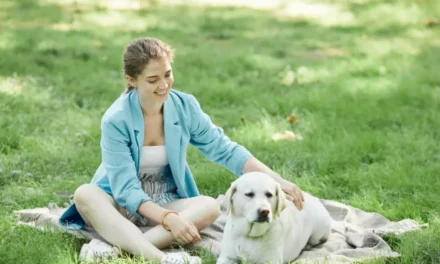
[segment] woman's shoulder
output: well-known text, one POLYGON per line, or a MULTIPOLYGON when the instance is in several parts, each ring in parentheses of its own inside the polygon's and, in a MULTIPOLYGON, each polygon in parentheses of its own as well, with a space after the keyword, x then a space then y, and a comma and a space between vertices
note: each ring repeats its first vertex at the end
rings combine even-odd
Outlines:
POLYGON ((182 111, 192 111, 194 107, 197 107, 198 103, 196 99, 192 94, 184 92, 174 89, 172 89, 170 93, 171 98, 176 108, 182 111))
POLYGON ((176 103, 185 104, 192 103, 195 98, 194 97, 192 94, 180 91, 181 90, 172 89, 171 90, 170 94, 175 104, 176 103))
POLYGON ((194 95, 176 90, 172 90, 170 96, 172 100, 178 116, 179 116, 180 120, 184 122, 190 130, 194 125, 194 124, 198 124, 198 121, 206 117, 206 115, 201 109, 200 105, 198 101, 194 95))
POLYGON ((130 93, 125 93, 120 95, 107 109, 104 114, 102 118, 102 122, 105 123, 117 123, 124 120, 129 120, 127 117, 131 115, 132 112, 131 107, 131 102, 129 102, 133 99, 131 97, 133 96, 132 92, 128 92, 130 93))

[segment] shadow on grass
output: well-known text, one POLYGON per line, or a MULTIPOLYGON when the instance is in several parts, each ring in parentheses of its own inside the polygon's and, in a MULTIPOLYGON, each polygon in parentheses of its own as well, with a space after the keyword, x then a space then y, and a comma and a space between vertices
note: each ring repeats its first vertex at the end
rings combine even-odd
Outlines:
MULTIPOLYGON (((440 136, 438 113, 440 80, 437 73, 440 49, 416 39, 418 54, 405 54, 392 50, 379 58, 359 49, 359 38, 365 33, 370 39, 401 38, 410 41, 407 32, 419 27, 389 23, 386 27, 361 22, 357 25, 325 27, 305 19, 282 19, 267 12, 242 8, 160 7, 135 11, 116 11, 93 7, 76 8, 32 1, 16 1, 6 12, 7 16, 1 24, 0 78, 2 87, 8 78, 13 80, 15 92, 0 90, 0 116, 7 117, 0 120, 0 159, 3 171, 0 177, 0 189, 23 205, 44 204, 52 200, 51 194, 44 196, 33 194, 23 197, 26 189, 17 187, 40 186, 72 190, 84 181, 85 175, 92 175, 100 160, 99 139, 99 121, 104 111, 122 91, 124 86, 121 70, 122 47, 134 38, 145 36, 155 36, 171 43, 178 51, 174 66, 177 88, 195 95, 212 118, 233 139, 242 143, 257 157, 319 196, 354 203, 359 196, 359 208, 379 211, 394 219, 417 217, 427 222, 436 200, 439 157, 435 146, 440 136), (272 142, 271 134, 289 128, 284 118, 294 110, 302 121, 293 130, 304 133, 305 140, 301 142, 272 142), (297 82, 287 86, 279 83, 288 67, 297 74, 297 82), (10 173, 21 168, 25 174, 10 173), (60 182, 52 180, 61 172, 60 182), (26 177, 27 171, 33 171, 33 177, 26 177)), ((190 148, 189 161, 203 193, 214 196, 224 192, 233 178, 226 170, 216 167, 190 148)), ((373 12, 375 3, 366 7, 351 7, 354 13, 373 12)), ((9 256, 28 259, 35 258, 34 253, 21 257, 22 248, 9 256)), ((1 206, 10 210, 16 205, 1 206)), ((25 239, 29 233, 18 235, 25 239)))

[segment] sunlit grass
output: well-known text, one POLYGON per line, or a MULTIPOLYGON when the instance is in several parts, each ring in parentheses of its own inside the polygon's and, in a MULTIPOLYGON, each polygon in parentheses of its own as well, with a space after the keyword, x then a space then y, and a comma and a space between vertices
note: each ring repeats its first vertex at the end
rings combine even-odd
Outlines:
MULTIPOLYGON (((178 5, 151 1, 118 1, 22 0, 0 2, 0 211, 0 262, 11 263, 77 263, 78 253, 83 241, 62 233, 47 233, 14 224, 13 210, 46 206, 50 201, 61 205, 68 200, 55 193, 74 191, 77 186, 90 180, 100 162, 100 120, 104 112, 124 89, 121 61, 123 47, 136 37, 154 36, 170 43, 176 50, 174 69, 176 89, 194 94, 214 122, 223 128, 228 136, 248 148, 255 156, 304 189, 319 197, 340 201, 368 211, 375 211, 392 220, 411 218, 431 225, 428 229, 399 237, 386 237, 393 249, 403 255, 390 261, 378 260, 373 263, 438 263, 439 213, 438 200, 440 161, 437 144, 440 130, 440 77, 438 73, 440 57, 439 26, 427 27, 424 21, 433 17, 440 8, 436 2, 347 0, 333 1, 262 1, 247 8, 237 7, 241 1, 222 6, 209 6, 203 1, 184 1, 178 5), (286 130, 301 134, 304 139, 299 141, 273 141, 272 135, 286 130), (292 126, 285 120, 293 112, 300 122, 292 126)), ((188 149, 188 162, 202 193, 213 196, 224 193, 234 176, 224 168, 214 165, 192 147, 188 149)), ((139 260, 122 258, 112 263, 143 263, 139 260)), ((206 263, 215 263, 213 256, 200 252, 206 263)))

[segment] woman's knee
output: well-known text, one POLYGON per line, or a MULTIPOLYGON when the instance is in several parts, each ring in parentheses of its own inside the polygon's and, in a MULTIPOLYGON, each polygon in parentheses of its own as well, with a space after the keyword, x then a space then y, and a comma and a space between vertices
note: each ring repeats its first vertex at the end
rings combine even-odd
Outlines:
POLYGON ((203 219, 201 219, 201 223, 200 223, 203 227, 203 228, 212 223, 217 219, 220 213, 220 206, 218 202, 218 201, 211 197, 207 196, 200 196, 198 199, 199 204, 203 207, 203 219))
POLYGON ((99 193, 99 191, 101 191, 99 187, 93 184, 84 184, 80 186, 79 186, 74 193, 74 196, 73 196, 75 204, 78 210, 84 211, 85 210, 95 201, 96 201, 96 197, 99 193))
POLYGON ((204 201, 209 209, 209 215, 215 220, 217 219, 220 213, 220 206, 219 202, 215 199, 211 197, 207 196, 202 196, 204 197, 204 201))

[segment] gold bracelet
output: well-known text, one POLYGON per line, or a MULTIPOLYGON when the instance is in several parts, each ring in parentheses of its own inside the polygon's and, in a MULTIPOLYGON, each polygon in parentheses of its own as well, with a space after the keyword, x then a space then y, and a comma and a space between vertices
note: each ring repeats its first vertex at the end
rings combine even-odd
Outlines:
POLYGON ((178 213, 173 211, 167 211, 165 212, 164 212, 161 218, 161 223, 160 223, 165 230, 170 231, 172 231, 164 224, 164 220, 167 215, 172 214, 178 215, 178 213))

